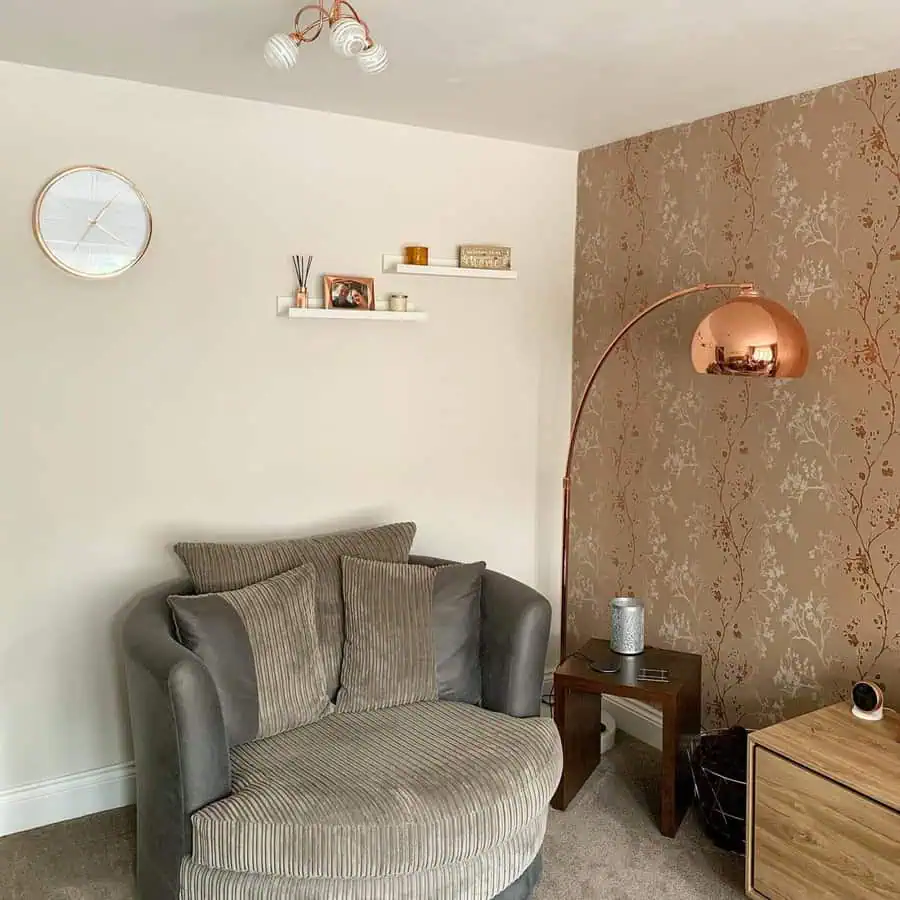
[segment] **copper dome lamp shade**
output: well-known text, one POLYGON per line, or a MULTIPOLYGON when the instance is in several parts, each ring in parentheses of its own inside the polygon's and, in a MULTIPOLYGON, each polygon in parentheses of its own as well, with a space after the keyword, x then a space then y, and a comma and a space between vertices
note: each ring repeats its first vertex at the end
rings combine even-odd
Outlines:
POLYGON ((717 307, 705 317, 696 330, 692 341, 691 358, 695 371, 701 374, 775 378, 800 378, 806 371, 809 359, 808 339, 799 320, 781 304, 764 296, 753 283, 703 283, 670 294, 642 310, 621 329, 600 357, 587 381, 576 409, 570 435, 564 481, 564 491, 560 641, 560 660, 566 659, 569 550, 571 479, 578 430, 589 398, 600 371, 617 346, 638 322, 662 306, 680 298, 714 289, 737 290, 737 295, 717 307))
POLYGON ((806 372, 809 356, 807 337, 799 320, 779 303, 765 297, 751 285, 745 285, 735 298, 712 311, 697 328, 692 342, 691 355, 695 371, 702 374, 720 374, 750 377, 792 378, 802 376, 806 372))

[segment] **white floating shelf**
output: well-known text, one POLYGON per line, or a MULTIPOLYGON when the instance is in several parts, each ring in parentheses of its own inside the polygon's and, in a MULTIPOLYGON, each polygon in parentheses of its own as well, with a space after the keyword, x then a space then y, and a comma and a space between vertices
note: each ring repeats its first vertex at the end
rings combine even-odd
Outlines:
POLYGON ((364 320, 391 321, 421 322, 427 320, 427 314, 421 311, 407 312, 398 312, 374 310, 358 310, 291 307, 288 311, 289 318, 364 320))
POLYGON ((518 272, 514 270, 487 270, 464 268, 459 267, 457 259, 431 259, 430 264, 426 266, 404 264, 402 256, 384 254, 383 259, 383 266, 382 271, 387 274, 469 278, 495 280, 518 280, 518 272))
POLYGON ((324 299, 309 298, 310 307, 300 308, 294 306, 295 301, 294 297, 276 297, 276 315, 280 317, 314 319, 335 319, 420 322, 427 321, 428 317, 427 313, 422 311, 395 312, 384 310, 369 310, 335 309, 325 308, 324 299))

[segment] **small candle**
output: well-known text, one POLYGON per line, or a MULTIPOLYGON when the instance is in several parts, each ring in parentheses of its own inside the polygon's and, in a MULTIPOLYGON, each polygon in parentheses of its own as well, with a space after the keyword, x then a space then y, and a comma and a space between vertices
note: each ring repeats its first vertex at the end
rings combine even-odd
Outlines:
POLYGON ((407 246, 405 249, 405 256, 406 264, 411 265, 427 266, 429 261, 429 251, 427 247, 421 246, 407 246))

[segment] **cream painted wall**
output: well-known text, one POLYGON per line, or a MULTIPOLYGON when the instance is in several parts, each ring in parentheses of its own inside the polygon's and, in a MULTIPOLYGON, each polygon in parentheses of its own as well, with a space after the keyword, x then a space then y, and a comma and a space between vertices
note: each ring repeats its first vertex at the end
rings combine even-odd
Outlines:
MULTIPOLYGON (((411 518, 420 524, 416 549, 466 559, 479 558, 557 596, 559 484, 569 411, 576 154, 0 63, 0 435, 0 790, 117 763, 131 758, 113 632, 117 613, 136 590, 179 572, 170 547, 176 539, 301 534, 351 524, 411 518), (71 279, 43 258, 30 232, 31 203, 45 179, 61 168, 86 161, 115 167, 134 179, 152 204, 155 237, 143 263, 120 279, 94 283, 71 279), (315 253, 315 271, 374 273, 379 294, 402 288, 431 316, 427 324, 304 322, 275 318, 275 296, 291 290, 290 253, 315 253), (513 245, 518 283, 380 276, 380 256, 414 240, 427 243, 436 255, 452 255, 458 242, 491 241, 513 245)), ((295 73, 297 91, 315 89, 295 73)))

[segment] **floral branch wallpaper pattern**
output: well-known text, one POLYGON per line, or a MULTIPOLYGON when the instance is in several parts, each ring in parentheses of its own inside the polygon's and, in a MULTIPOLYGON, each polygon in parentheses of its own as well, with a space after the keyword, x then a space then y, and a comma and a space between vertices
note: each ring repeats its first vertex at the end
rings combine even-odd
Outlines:
POLYGON ((591 636, 608 634, 609 599, 624 593, 647 601, 647 643, 703 653, 706 724, 759 726, 835 701, 860 677, 877 681, 900 703, 900 166, 900 75, 893 71, 587 151, 580 156, 575 328, 575 398, 598 357, 624 320, 668 292, 704 281, 752 281, 797 313, 808 333, 812 358, 809 373, 800 380, 748 380, 694 375, 688 354, 693 330, 718 299, 710 294, 675 302, 638 325, 601 374, 581 429, 575 458, 568 642, 573 649, 591 636))

